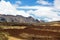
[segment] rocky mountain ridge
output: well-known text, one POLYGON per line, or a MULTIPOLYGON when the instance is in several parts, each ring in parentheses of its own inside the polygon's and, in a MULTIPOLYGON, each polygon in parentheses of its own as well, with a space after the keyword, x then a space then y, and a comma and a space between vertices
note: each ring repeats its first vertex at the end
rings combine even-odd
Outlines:
POLYGON ((36 19, 34 19, 34 18, 30 16, 31 17, 24 17, 20 15, 12 16, 14 15, 0 15, 0 22, 12 22, 23 23, 39 23, 40 21, 36 19))

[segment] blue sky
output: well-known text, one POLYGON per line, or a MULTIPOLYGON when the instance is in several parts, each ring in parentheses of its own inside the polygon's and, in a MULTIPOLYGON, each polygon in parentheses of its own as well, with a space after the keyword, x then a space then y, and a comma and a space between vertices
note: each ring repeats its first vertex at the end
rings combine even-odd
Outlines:
POLYGON ((51 21, 55 21, 60 20, 60 0, 1 0, 0 3, 0 12, 1 14, 12 15, 21 15, 26 17, 31 16, 36 19, 41 20, 47 21, 47 22, 51 21))
MULTIPOLYGON (((35 2, 38 0, 6 0, 4 1, 9 1, 13 4, 17 3, 15 2, 17 1, 21 1, 22 5, 21 3, 20 6, 27 6, 25 5, 32 6, 36 6, 37 5, 42 6, 43 4, 39 4, 35 2)), ((47 5, 48 6, 52 6, 54 2, 54 0, 43 0, 49 3, 51 3, 51 5, 47 5)), ((44 6, 45 6, 45 5, 44 5, 44 6)))

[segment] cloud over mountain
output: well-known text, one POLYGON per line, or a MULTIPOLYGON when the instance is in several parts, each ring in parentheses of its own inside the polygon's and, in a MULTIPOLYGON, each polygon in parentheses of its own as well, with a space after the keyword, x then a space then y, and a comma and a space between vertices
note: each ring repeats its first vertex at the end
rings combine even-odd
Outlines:
MULTIPOLYGON (((18 6, 22 4, 22 2, 21 1, 18 1, 15 4, 11 4, 9 1, 6 2, 6 1, 3 0, 3 1, 0 2, 0 14, 8 14, 8 15, 22 15, 22 16, 28 17, 28 16, 31 16, 37 19, 39 19, 39 20, 45 20, 45 21, 57 21, 57 20, 60 20, 59 18, 60 18, 59 14, 60 14, 60 6, 59 3, 60 3, 60 1, 59 0, 54 0, 54 3, 52 3, 47 1, 44 1, 44 0, 37 0, 37 1, 35 1, 35 4, 37 2, 39 5, 35 5, 35 6, 28 6, 28 5, 25 5, 25 6, 18 6), (23 9, 23 10, 18 10, 18 9, 23 9), (48 5, 48 6, 44 6, 44 5, 48 5), (53 6, 51 6, 53 4, 53 6), (34 9, 33 11, 32 9, 34 9), (27 10, 27 11, 24 11, 27 10), (42 4, 40 5, 40 4, 42 4), (37 9, 35 10, 35 9, 37 9), (41 5, 42 5, 42 6, 41 5), (50 5, 50 6, 49 6, 50 5)), ((28 1, 27 1, 28 2, 28 1)), ((26 3, 25 3, 26 4, 26 3)), ((32 5, 32 4, 31 4, 32 5)))

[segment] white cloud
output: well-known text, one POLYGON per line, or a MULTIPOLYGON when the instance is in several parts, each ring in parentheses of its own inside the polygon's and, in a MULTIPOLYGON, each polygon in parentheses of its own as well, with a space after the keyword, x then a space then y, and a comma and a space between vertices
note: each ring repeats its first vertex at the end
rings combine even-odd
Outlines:
POLYGON ((16 1, 16 4, 22 4, 21 1, 16 1))
POLYGON ((53 21, 55 21, 60 20, 60 18, 59 20, 60 16, 56 15, 58 14, 58 12, 54 12, 54 10, 57 10, 53 8, 55 7, 51 7, 41 6, 22 6, 24 7, 20 7, 18 8, 27 9, 38 9, 35 11, 31 10, 26 13, 30 14, 34 14, 37 18, 37 16, 40 17, 44 17, 44 16, 48 18, 44 18, 44 20, 53 21), (50 18, 52 19, 49 19, 50 18))
POLYGON ((43 17, 46 16, 47 18, 44 18, 47 20, 48 19, 48 21, 53 21, 60 20, 60 18, 59 20, 60 16, 56 15, 59 13, 51 11, 54 9, 50 7, 40 7, 39 9, 33 12, 32 13, 37 16, 39 17, 43 17), (52 19, 49 19, 50 18, 52 19))
POLYGON ((36 3, 44 5, 50 5, 52 4, 44 0, 38 0, 36 3))
POLYGON ((56 9, 60 9, 60 0, 55 0, 54 2, 54 6, 56 9))
POLYGON ((28 14, 23 11, 16 10, 16 9, 13 5, 12 6, 10 2, 1 1, 0 4, 0 14, 5 14, 16 15, 22 15, 26 17, 29 16, 28 14))
POLYGON ((19 7, 20 4, 22 4, 22 2, 18 0, 18 1, 15 2, 14 7, 19 7))

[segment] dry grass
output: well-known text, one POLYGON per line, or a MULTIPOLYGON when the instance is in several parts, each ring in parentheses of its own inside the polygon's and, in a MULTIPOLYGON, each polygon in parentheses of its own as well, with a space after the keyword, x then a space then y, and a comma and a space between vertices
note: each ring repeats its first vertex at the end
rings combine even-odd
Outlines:
POLYGON ((23 40, 15 37, 9 36, 8 36, 8 40, 23 40))
POLYGON ((18 30, 10 30, 8 31, 8 30, 5 31, 10 32, 8 33, 9 35, 7 36, 8 37, 8 40, 25 40, 25 39, 23 39, 20 36, 22 36, 22 37, 26 37, 27 36, 27 37, 30 37, 31 36, 32 37, 32 34, 35 37, 36 35, 39 35, 39 37, 43 37, 43 36, 46 37, 47 34, 47 37, 48 37, 48 34, 50 37, 52 37, 52 35, 55 36, 55 33, 57 36, 60 35, 60 26, 58 26, 58 24, 38 23, 37 24, 16 24, 16 25, 14 24, 7 23, 7 24, 3 23, 3 25, 0 25, 0 29, 2 29, 5 30, 5 29, 18 29, 18 30), (23 33, 27 33, 27 34, 23 34, 23 33), (12 36, 10 34, 12 34, 12 36), (4 26, 4 25, 6 25, 4 26), (28 34, 30 34, 28 35, 28 34), (19 35, 21 35, 19 36, 19 35), (42 36, 42 35, 44 35, 42 36), (7 25, 8 24, 8 25, 7 25), (50 26, 51 25, 51 26, 50 26), (59 31, 58 30, 59 30, 59 31), (58 31, 58 32, 57 32, 58 31), (21 33, 21 34, 20 34, 21 33), (18 34, 19 34, 19 35, 18 34), (19 38, 18 38, 19 37, 19 38))
POLYGON ((25 29, 27 27, 25 26, 0 26, 1 29, 25 29))

